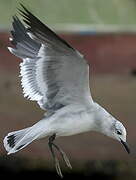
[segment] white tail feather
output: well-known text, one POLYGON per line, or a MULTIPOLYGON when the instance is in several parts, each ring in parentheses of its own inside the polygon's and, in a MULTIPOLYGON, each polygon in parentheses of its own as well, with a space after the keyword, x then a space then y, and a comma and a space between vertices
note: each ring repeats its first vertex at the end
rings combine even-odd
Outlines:
POLYGON ((36 139, 36 136, 33 136, 31 132, 32 132, 31 130, 31 126, 30 128, 23 129, 18 131, 15 131, 10 133, 5 137, 3 143, 4 141, 4 146, 6 150, 8 153, 9 154, 14 153, 22 149, 32 142, 32 141, 36 139))

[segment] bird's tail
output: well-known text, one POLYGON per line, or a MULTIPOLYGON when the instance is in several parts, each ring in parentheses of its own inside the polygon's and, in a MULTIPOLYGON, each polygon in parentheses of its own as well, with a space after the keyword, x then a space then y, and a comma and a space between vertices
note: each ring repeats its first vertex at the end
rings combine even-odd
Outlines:
POLYGON ((34 140, 38 137, 36 136, 38 135, 34 134, 33 133, 32 127, 28 127, 30 128, 26 128, 21 130, 8 133, 9 134, 5 137, 3 143, 4 141, 4 146, 6 150, 8 153, 9 154, 14 153, 22 149, 32 142, 34 140))

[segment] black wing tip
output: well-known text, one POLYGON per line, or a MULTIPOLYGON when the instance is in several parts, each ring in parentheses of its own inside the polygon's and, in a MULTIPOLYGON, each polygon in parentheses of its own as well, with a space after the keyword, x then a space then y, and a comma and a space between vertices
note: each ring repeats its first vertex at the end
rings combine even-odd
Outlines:
MULTIPOLYGON (((19 3, 20 5, 23 9, 24 10, 27 12, 29 12, 27 8, 21 3, 19 3)), ((22 12, 21 8, 20 10, 18 7, 19 11, 21 10, 22 12)))
POLYGON ((19 18, 15 15, 11 18, 13 19, 12 26, 12 30, 10 32, 12 36, 11 40, 10 41, 12 45, 16 46, 18 42, 20 42, 23 38, 26 39, 27 35, 27 29, 26 28, 19 18))
POLYGON ((7 137, 7 142, 10 148, 13 148, 15 145, 15 135, 14 134, 7 137))
POLYGON ((26 7, 21 3, 19 3, 21 7, 22 8, 17 8, 17 10, 18 10, 20 15, 22 14, 20 13, 27 12, 28 11, 26 7))
POLYGON ((13 17, 12 15, 13 23, 16 22, 21 22, 17 16, 18 15, 14 15, 13 17))
POLYGON ((23 29, 24 32, 25 28, 25 27, 19 18, 15 15, 12 17, 13 21, 12 23, 13 29, 13 30, 18 29, 23 29))
POLYGON ((21 2, 19 2, 20 6, 24 8, 22 9, 26 9, 26 8, 21 2))
POLYGON ((64 44, 71 49, 75 51, 73 47, 68 44, 65 40, 61 38, 49 28, 48 27, 47 25, 46 25, 42 22, 34 15, 21 3, 19 3, 22 8, 21 10, 19 7, 18 11, 19 9, 19 14, 23 17, 23 21, 28 27, 30 31, 34 33, 34 32, 38 30, 39 31, 38 29, 40 29, 41 32, 46 32, 47 34, 47 31, 49 36, 53 35, 52 36, 56 39, 57 39, 57 40, 62 42, 62 44, 64 44))
POLYGON ((20 5, 22 8, 18 8, 19 13, 23 18, 23 22, 27 25, 31 27, 32 19, 33 21, 33 23, 37 21, 37 20, 40 21, 37 17, 32 14, 21 2, 20 5))
POLYGON ((22 8, 18 8, 19 12, 19 14, 23 16, 25 18, 29 16, 29 15, 33 16, 33 15, 21 2, 20 5, 22 8))

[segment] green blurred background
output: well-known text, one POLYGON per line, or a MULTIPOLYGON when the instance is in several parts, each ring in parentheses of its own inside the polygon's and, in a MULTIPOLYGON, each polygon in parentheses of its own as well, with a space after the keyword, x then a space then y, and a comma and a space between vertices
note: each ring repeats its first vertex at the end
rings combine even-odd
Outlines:
POLYGON ((11 18, 16 12, 17 14, 17 8, 19 8, 19 2, 23 4, 27 7, 44 21, 49 24, 67 23, 80 24, 102 24, 109 25, 107 24, 124 25, 132 25, 136 23, 136 0, 56 0, 58 1, 52 0, 0 0, 0 18, 1 26, 4 27, 9 27, 11 23, 11 18))

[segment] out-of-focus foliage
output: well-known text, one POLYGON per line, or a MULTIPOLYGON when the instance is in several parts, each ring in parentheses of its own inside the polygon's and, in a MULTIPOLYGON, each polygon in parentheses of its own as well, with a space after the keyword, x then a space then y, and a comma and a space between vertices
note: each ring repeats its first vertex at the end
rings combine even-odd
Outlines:
POLYGON ((60 23, 66 23, 87 24, 123 24, 127 25, 135 24, 136 22, 136 0, 26 0, 0 0, 0 26, 3 27, 8 27, 11 22, 11 17, 15 14, 17 14, 17 8, 20 8, 19 2, 23 3, 23 4, 38 16, 44 21, 49 24, 60 23))

